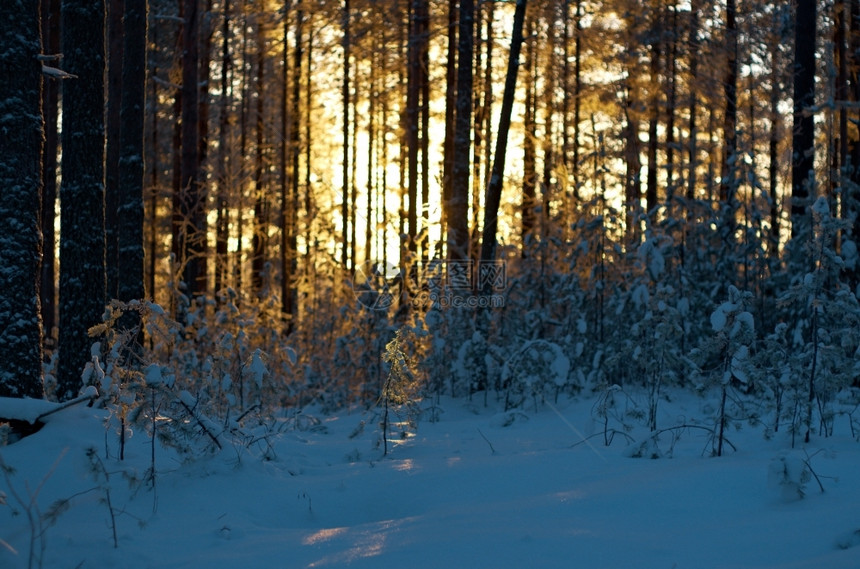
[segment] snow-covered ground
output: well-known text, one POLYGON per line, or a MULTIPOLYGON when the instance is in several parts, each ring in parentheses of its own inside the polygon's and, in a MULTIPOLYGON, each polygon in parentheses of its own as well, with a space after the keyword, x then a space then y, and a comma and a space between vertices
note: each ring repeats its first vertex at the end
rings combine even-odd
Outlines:
MULTIPOLYGON (((79 405, 51 415, 42 431, 1 449, 0 456, 15 472, 0 482, 8 503, 0 507, 0 568, 13 569, 29 567, 31 531, 26 509, 17 502, 10 489, 27 502, 32 494, 43 518, 44 540, 35 539, 34 568, 44 544, 44 568, 183 568, 228 569, 345 567, 476 568, 812 568, 860 568, 860 443, 851 439, 848 427, 837 422, 836 435, 791 451, 785 434, 766 441, 757 427, 730 430, 727 456, 711 458, 708 432, 698 429, 663 434, 659 447, 662 459, 632 458, 626 436, 618 434, 607 448, 592 400, 584 397, 505 414, 491 402, 442 399, 439 422, 420 421, 414 435, 397 441, 383 458, 376 419, 358 409, 329 417, 306 411, 306 418, 274 439, 274 458, 264 461, 258 448, 225 447, 220 453, 181 463, 173 452, 157 448, 155 490, 140 482, 150 464, 149 438, 140 432, 130 440, 125 462, 105 457, 105 447, 116 452, 115 434, 106 435, 102 412, 79 405), (798 500, 796 488, 777 483, 779 471, 799 480, 806 460, 826 491, 821 493, 814 475, 805 484, 805 496, 798 500), (72 498, 52 526, 48 515, 52 502, 72 498), (109 474, 109 483, 86 454, 93 447, 109 474), (115 521, 117 548, 112 539, 111 510, 115 521)), ((671 427, 701 413, 702 402, 689 395, 673 403, 661 402, 659 427, 671 427)), ((641 442, 647 433, 639 426, 630 435, 641 442)))

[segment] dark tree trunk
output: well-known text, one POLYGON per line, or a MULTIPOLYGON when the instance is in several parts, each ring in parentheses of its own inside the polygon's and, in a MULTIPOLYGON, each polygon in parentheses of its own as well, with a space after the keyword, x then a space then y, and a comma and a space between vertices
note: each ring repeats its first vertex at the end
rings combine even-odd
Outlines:
MULTIPOLYGON (((56 339, 56 273, 55 232, 54 227, 56 215, 59 136, 58 127, 58 109, 60 85, 58 81, 46 81, 43 86, 43 110, 45 126, 45 149, 42 167, 43 190, 41 212, 41 226, 44 256, 41 271, 40 291, 43 338, 46 346, 54 347, 56 339)), ((44 44, 43 52, 47 54, 60 54, 60 0, 42 0, 42 31, 44 44)))
POLYGON ((637 243, 640 235, 639 222, 639 217, 641 210, 641 163, 639 143, 639 122, 635 116, 635 105, 628 86, 626 95, 625 108, 625 124, 624 131, 625 149, 624 153, 625 163, 625 197, 624 201, 625 223, 628 243, 633 244, 637 243))
MULTIPOLYGON (((770 75, 770 116, 769 163, 770 235, 771 253, 774 258, 779 254, 780 230, 778 185, 779 169, 779 142, 781 135, 782 116, 779 110, 781 91, 779 67, 779 40, 775 39, 770 47, 770 62, 771 66, 770 75)), ((773 24, 775 28, 782 27, 777 14, 773 24)), ((772 34, 776 35, 776 29, 772 34)))
MULTIPOLYGON (((658 132, 661 98, 663 89, 660 80, 660 65, 662 40, 660 37, 652 39, 650 69, 651 78, 650 115, 648 126, 647 169, 646 190, 645 195, 647 216, 653 220, 658 202, 658 165, 657 161, 658 141, 658 132)), ((662 13, 658 13, 658 18, 662 20, 662 13)))
MULTIPOLYGON (((121 125, 117 212, 117 258, 115 262, 117 269, 117 297, 124 302, 145 297, 144 282, 144 214, 143 197, 144 175, 144 120, 146 84, 147 29, 148 1, 127 0, 125 5, 122 86, 121 125)), ((130 326, 138 323, 130 318, 123 323, 130 326)))
POLYGON ((675 192, 675 149, 676 145, 675 134, 675 119, 677 100, 677 69, 678 47, 678 5, 672 4, 671 47, 667 51, 667 60, 669 88, 666 109, 666 167, 667 171, 666 192, 666 201, 669 207, 673 207, 672 203, 675 192))
POLYGON ((423 0, 410 0, 408 36, 407 43, 407 82, 406 117, 407 191, 408 202, 407 219, 408 230, 407 242, 410 253, 417 253, 417 239, 418 233, 417 224, 418 208, 417 204, 419 193, 418 161, 419 157, 419 129, 421 60, 420 53, 420 27, 417 20, 421 11, 420 4, 423 0))
MULTIPOLYGON (((526 46, 524 67, 528 77, 524 83, 525 89, 524 129, 523 154, 523 177, 522 188, 521 221, 522 257, 528 256, 528 240, 535 228, 536 188, 537 181, 536 164, 536 106, 535 83, 537 79, 536 68, 536 41, 529 41, 526 46)), ((534 37, 534 18, 530 18, 526 28, 528 37, 534 37)))
POLYGON ((691 4, 691 28, 689 34, 689 51, 690 55, 689 68, 690 81, 689 94, 688 127, 688 166, 686 196, 686 206, 688 214, 688 222, 691 221, 689 214, 695 195, 697 181, 698 151, 697 141, 698 133, 697 115, 698 111, 698 97, 696 87, 698 76, 699 51, 700 47, 699 34, 699 11, 697 2, 693 0, 691 4))
POLYGON ((733 240, 735 223, 736 195, 738 185, 736 160, 737 150, 737 94, 738 72, 738 33, 736 19, 736 0, 728 0, 726 10, 726 48, 727 62, 726 73, 723 85, 724 89, 725 107, 723 134, 724 140, 723 145, 719 197, 723 210, 723 238, 727 243, 733 240))
POLYGON ((0 186, 3 198, 0 202, 0 312, 0 396, 41 398, 43 394, 42 377, 42 352, 39 289, 42 254, 42 243, 39 223, 42 186, 42 159, 44 136, 41 108, 42 92, 41 65, 37 57, 42 51, 38 1, 18 0, 11 3, 12 13, 4 14, 0 22, 0 107, 0 154, 0 186))
POLYGON ((445 116, 445 137, 443 145, 443 159, 442 198, 443 212, 441 233, 443 241, 447 242, 447 232, 449 213, 449 208, 452 192, 454 154, 454 142, 456 126, 456 92, 457 64, 457 24, 458 20, 457 7, 457 0, 448 0, 447 53, 446 69, 445 116))
POLYGON ((802 227, 812 225, 805 218, 811 195, 810 191, 811 177, 814 166, 814 116, 804 111, 814 104, 816 21, 816 0, 798 0, 796 4, 794 63, 794 86, 793 90, 794 110, 794 124, 792 140, 792 183, 791 206, 792 237, 798 236, 802 227))
POLYGON ((68 0, 62 7, 62 35, 63 69, 78 78, 66 82, 63 89, 62 162, 62 184, 60 188, 61 216, 60 271, 60 318, 57 398, 62 401, 74 398, 81 387, 81 373, 91 358, 90 350, 94 340, 88 336, 89 327, 100 323, 105 304, 104 165, 105 132, 104 127, 104 92, 105 46, 100 24, 106 18, 104 1, 68 0))
POLYGON ((107 95, 105 121, 106 148, 105 153, 105 240, 106 302, 117 296, 118 277, 119 273, 117 244, 119 219, 118 215, 121 142, 121 112, 123 88, 122 83, 123 76, 124 20, 123 15, 125 0, 109 0, 106 4, 108 13, 107 20, 107 95))
POLYGON ((294 328, 298 314, 297 293, 296 287, 298 264, 297 235, 298 229, 299 189, 299 165, 301 153, 300 121, 301 113, 302 61, 303 56, 302 45, 302 40, 304 21, 304 10, 298 9, 296 15, 294 56, 291 102, 291 117, 289 133, 290 149, 290 192, 287 225, 287 247, 288 257, 287 261, 286 282, 287 287, 283 292, 283 303, 282 310, 290 318, 288 327, 290 331, 294 328))
POLYGON ((255 86, 257 94, 255 108, 255 139, 254 182, 254 227, 252 239, 252 267, 251 284, 254 294, 261 297, 268 293, 264 289, 264 277, 266 258, 268 225, 267 212, 267 200, 266 191, 263 184, 264 158, 264 104, 265 54, 264 35, 262 25, 258 23, 257 35, 256 70, 256 77, 255 86))
POLYGON ((468 212, 470 189, 470 168, 472 112, 473 56, 474 30, 474 4, 472 0, 461 0, 459 15, 457 88, 456 111, 456 125, 454 142, 451 197, 449 205, 448 236, 448 257, 452 260, 460 260, 469 258, 468 212))
POLYGON ((350 203, 350 111, 350 59, 351 55, 350 0, 344 0, 342 19, 342 44, 343 56, 342 103, 343 126, 342 139, 343 150, 341 218, 342 226, 342 241, 341 262, 343 270, 350 271, 349 229, 351 208, 350 203))
POLYGON ((523 25, 526 7, 526 0, 517 0, 513 23, 513 29, 510 54, 507 70, 497 140, 490 183, 487 190, 481 250, 481 262, 490 262, 494 260, 495 256, 498 222, 498 210, 500 205, 506 154, 508 135, 510 127, 519 63, 519 57, 523 40, 523 25))
POLYGON ((184 0, 184 21, 182 69, 182 84, 180 194, 180 212, 182 220, 180 262, 184 264, 183 279, 188 297, 206 294, 206 273, 205 256, 206 250, 205 197, 200 178, 200 149, 199 60, 199 0, 184 0))
POLYGON ((421 42, 419 49, 421 63, 419 67, 420 73, 421 97, 421 141, 420 145, 421 157, 421 194, 419 205, 421 216, 419 231, 419 241, 421 245, 421 258, 424 263, 428 261, 429 249, 429 237, 428 233, 429 223, 429 189, 430 171, 429 148, 430 100, 430 82, 429 78, 430 64, 429 52, 430 26, 429 6, 427 1, 419 3, 418 25, 421 42))
MULTIPOLYGON (((218 136, 218 169, 216 198, 216 246, 214 268, 214 290, 216 294, 227 284, 229 275, 228 244, 229 232, 228 176, 230 178, 228 150, 230 143, 230 101, 232 97, 231 76, 232 61, 230 45, 231 33, 231 11, 230 0, 224 0, 222 7, 220 95, 218 136)), ((241 205, 237 209, 241 216, 241 205)))

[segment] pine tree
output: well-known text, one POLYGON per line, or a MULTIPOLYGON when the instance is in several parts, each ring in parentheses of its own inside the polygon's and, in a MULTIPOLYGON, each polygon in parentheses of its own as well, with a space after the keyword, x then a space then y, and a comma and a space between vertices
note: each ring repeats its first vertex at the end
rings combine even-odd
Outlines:
POLYGON ((0 204, 0 396, 41 397, 41 324, 38 292, 42 247, 39 219, 42 186, 41 169, 44 135, 41 107, 42 78, 38 56, 41 52, 41 39, 38 3, 31 0, 16 0, 0 20, 0 77, 0 119, 0 186, 2 193, 0 204))
POLYGON ((104 183, 104 75, 105 63, 104 40, 101 28, 93 29, 94 22, 103 23, 105 18, 104 1, 70 0, 63 5, 62 15, 64 70, 77 77, 65 81, 63 97, 62 160, 60 270, 60 312, 58 381, 57 396, 61 401, 75 397, 81 384, 80 375, 90 358, 91 340, 88 335, 88 328, 99 323, 104 309, 105 286, 104 183))

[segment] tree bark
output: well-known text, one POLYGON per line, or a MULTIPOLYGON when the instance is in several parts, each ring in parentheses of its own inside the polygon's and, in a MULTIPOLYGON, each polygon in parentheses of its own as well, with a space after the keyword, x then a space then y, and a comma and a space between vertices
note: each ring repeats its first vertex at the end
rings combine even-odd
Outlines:
POLYGON ((104 0, 67 0, 62 7, 62 46, 64 70, 77 77, 66 81, 63 91, 62 162, 61 208, 59 357, 57 375, 57 397, 61 402, 74 398, 81 387, 81 373, 91 358, 90 350, 94 340, 88 336, 89 327, 100 323, 105 303, 105 250, 104 155, 105 141, 104 118, 104 91, 105 47, 101 24, 105 18, 104 0))
POLYGON ((42 254, 40 223, 44 129, 41 109, 42 91, 41 62, 36 58, 42 51, 38 1, 15 0, 10 9, 15 13, 6 13, 0 21, 0 116, 0 157, 0 186, 3 198, 0 202, 0 325, 0 396, 41 398, 43 394, 42 379, 42 350, 39 288, 42 254))
MULTIPOLYGON (((510 128, 519 61, 519 57, 523 40, 523 25, 527 0, 517 0, 514 16, 510 55, 507 70, 501 111, 492 172, 490 183, 487 189, 481 250, 481 262, 490 262, 494 260, 495 254, 498 223, 498 210, 500 205, 506 154, 508 135, 510 128)), ((489 283, 484 283, 486 292, 489 283)))
POLYGON ((342 223, 342 249, 341 262, 343 270, 350 271, 349 229, 351 208, 350 203, 350 135, 350 68, 351 46, 350 21, 351 20, 349 0, 344 0, 342 19, 342 32, 343 68, 342 89, 343 141, 342 190, 341 219, 342 223))
POLYGON ((448 0, 447 53, 446 69, 445 116, 445 136, 443 146, 443 158, 442 199, 443 211, 441 233, 443 241, 447 243, 448 221, 450 215, 449 208, 452 192, 454 153, 454 143, 456 127, 456 115, 457 45, 457 31, 458 23, 457 0, 448 0))
POLYGON ((181 145, 180 186, 181 190, 180 209, 183 230, 180 232, 182 245, 180 261, 184 264, 183 277, 187 293, 190 297, 206 294, 206 259, 205 194, 200 178, 200 145, 199 50, 199 0, 183 0, 185 26, 183 36, 182 78, 181 145))
POLYGON ((460 0, 459 16, 457 88, 455 133, 453 154, 452 185, 449 205, 448 234, 448 259, 457 261, 469 258, 468 212, 470 189, 470 165, 472 118, 473 54, 474 32, 474 0, 460 0))
POLYGON ((107 94, 105 120, 106 147, 105 152, 105 213, 106 301, 116 297, 119 276, 117 243, 119 219, 118 215, 121 142, 121 112, 123 88, 122 82, 123 76, 124 20, 123 16, 125 0, 108 0, 106 4, 107 8, 107 94))
MULTIPOLYGON (((148 0, 126 0, 124 12, 124 32, 120 148, 117 202, 117 236, 116 249, 119 257, 111 261, 117 268, 117 297, 124 302, 145 297, 144 282, 144 213, 143 198, 144 176, 144 114, 146 103, 147 24, 148 0)), ((124 324, 129 327, 138 324, 133 318, 138 313, 130 312, 124 324)))
POLYGON ((791 209, 792 237, 796 237, 802 229, 811 230, 811 223, 807 218, 806 212, 811 196, 811 176, 814 166, 814 117, 804 111, 814 105, 815 85, 816 0, 798 0, 796 4, 795 27, 793 107, 794 125, 792 140, 792 184, 791 209))
MULTIPOLYGON (((54 227, 56 216, 59 135, 58 126, 58 109, 60 85, 58 81, 45 81, 43 87, 43 109, 45 134, 44 157, 42 163, 43 190, 41 208, 41 226, 44 256, 41 271, 40 291, 43 332, 43 340, 46 346, 54 347, 56 339, 56 311, 57 307, 55 235, 54 227)), ((42 0, 42 9, 41 20, 44 45, 43 52, 50 55, 60 53, 60 0, 42 0)))
POLYGON ((733 240, 735 223, 736 195, 738 185, 737 164, 737 94, 738 72, 738 34, 736 18, 736 0, 727 0, 726 11, 726 48, 727 62, 726 73, 723 84, 724 88, 725 108, 723 131, 723 146, 719 195, 719 199, 723 208, 723 238, 727 243, 733 240))
MULTIPOLYGON (((535 229, 536 187, 537 182, 536 163, 536 107, 535 84, 537 80, 536 65, 536 41, 532 40, 526 46, 524 67, 528 77, 524 83, 525 91, 523 158, 523 170, 521 216, 521 233, 522 245, 521 256, 528 257, 528 241, 535 229)), ((527 27, 527 36, 534 37, 535 31, 534 18, 530 18, 527 27)))

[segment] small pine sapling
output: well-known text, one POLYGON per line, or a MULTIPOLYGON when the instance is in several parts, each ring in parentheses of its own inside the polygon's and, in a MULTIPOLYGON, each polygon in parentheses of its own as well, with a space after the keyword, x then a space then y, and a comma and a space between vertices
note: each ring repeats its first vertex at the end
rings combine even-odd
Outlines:
POLYGON ((528 397, 532 397, 536 408, 548 390, 553 390, 556 399, 560 390, 567 386, 570 370, 570 362, 559 345, 545 340, 533 340, 527 342, 509 358, 502 368, 502 385, 506 388, 505 411, 521 406, 528 397))
POLYGON ((384 449, 384 455, 388 455, 388 444, 391 427, 390 412, 405 411, 407 423, 413 426, 418 412, 416 404, 418 395, 421 385, 417 372, 417 363, 414 357, 410 354, 410 350, 417 340, 416 331, 411 327, 403 327, 398 329, 393 339, 387 344, 382 359, 389 367, 389 371, 382 388, 378 402, 383 408, 382 423, 382 434, 384 449))
POLYGON ((716 434, 712 453, 716 456, 722 456, 729 416, 727 405, 733 381, 746 386, 750 380, 750 347, 754 343, 755 333, 753 315, 746 310, 752 298, 751 293, 739 290, 733 286, 729 286, 727 300, 719 305, 711 315, 710 319, 714 334, 710 340, 705 342, 697 354, 702 360, 706 382, 700 388, 705 389, 715 384, 719 387, 719 396, 720 400, 715 427, 716 434))

